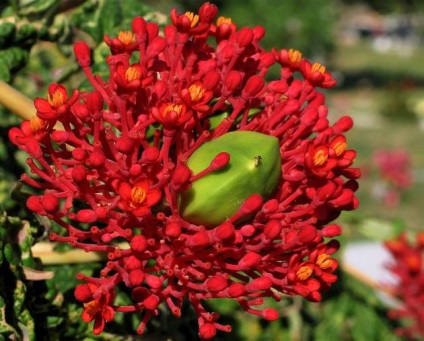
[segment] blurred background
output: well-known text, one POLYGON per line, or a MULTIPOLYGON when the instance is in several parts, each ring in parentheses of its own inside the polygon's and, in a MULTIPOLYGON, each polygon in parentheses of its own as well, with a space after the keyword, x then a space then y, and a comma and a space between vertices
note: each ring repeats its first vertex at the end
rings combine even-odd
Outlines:
MULTIPOLYGON (((354 212, 343 213, 338 222, 345 228, 341 243, 346 246, 355 241, 371 241, 379 244, 404 232, 411 234, 423 231, 424 152, 424 1, 418 0, 223 0, 210 2, 218 6, 220 15, 231 18, 237 27, 262 25, 267 33, 263 40, 263 48, 291 48, 300 50, 307 59, 325 65, 338 81, 337 86, 326 92, 331 121, 348 114, 354 119, 355 127, 347 133, 349 148, 357 151, 356 165, 362 168, 363 175, 358 193, 361 207, 354 212)), ((145 0, 73 0, 0 0, 0 79, 32 98, 45 96, 49 83, 65 83, 70 87, 86 87, 72 54, 73 41, 84 39, 93 48, 95 60, 102 61, 107 54, 108 48, 102 41, 104 33, 115 37, 119 30, 129 30, 133 16, 142 15, 163 25, 167 24, 169 11, 177 6, 179 12, 197 11, 203 0, 145 0)), ((265 340, 398 340, 395 330, 405 322, 388 318, 388 311, 392 306, 379 297, 378 279, 366 278, 348 271, 341 271, 339 282, 328 294, 323 303, 311 304, 295 298, 288 299, 276 306, 284 313, 280 323, 269 324, 242 313, 230 302, 216 302, 216 308, 236 329, 229 335, 220 335, 218 339, 265 340)), ((7 133, 11 127, 20 123, 20 119, 0 105, 0 204, 9 216, 23 217, 21 202, 11 192, 21 173, 25 172, 25 157, 8 142, 7 133)), ((54 323, 57 327, 67 323, 73 326, 65 335, 58 332, 62 340, 90 339, 89 332, 80 325, 77 317, 70 318, 69 309, 79 309, 62 303, 54 323)), ((193 324, 189 316, 170 325, 162 320, 148 329, 159 341, 162 334, 173 335, 172 340, 192 340, 187 332, 193 324)), ((56 284, 46 283, 45 293, 70 291, 73 279, 67 272, 75 273, 78 266, 58 268, 51 264, 50 268, 56 272, 56 284)), ((98 62, 96 72, 101 74, 107 71, 98 62)), ((12 335, 10 330, 3 334, 0 322, 0 336, 12 335)), ((118 339, 118 327, 110 339, 118 339)), ((119 323, 131 325, 136 322, 123 320, 119 323)))

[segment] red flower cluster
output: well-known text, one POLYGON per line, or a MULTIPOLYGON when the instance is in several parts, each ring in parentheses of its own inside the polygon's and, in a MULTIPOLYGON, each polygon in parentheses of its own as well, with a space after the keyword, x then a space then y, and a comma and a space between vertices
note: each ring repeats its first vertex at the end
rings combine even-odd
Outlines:
MULTIPOLYGON (((218 323, 218 314, 206 311, 201 301, 213 298, 235 299, 245 311, 271 321, 279 318, 275 309, 258 309, 266 296, 280 301, 282 295, 301 295, 310 301, 320 301, 322 292, 336 280, 337 261, 332 256, 340 245, 330 238, 341 235, 341 227, 330 223, 344 210, 354 210, 359 203, 355 196, 360 170, 352 167, 356 151, 348 150, 344 133, 352 127, 352 119, 344 116, 331 126, 328 121, 324 95, 316 89, 332 87, 336 82, 321 64, 308 62, 295 50, 266 51, 259 46, 266 31, 261 27, 238 29, 229 18, 217 18, 217 7, 206 2, 196 14, 171 12, 172 24, 166 26, 162 37, 157 25, 137 16, 132 23, 132 32, 120 32, 116 38, 104 37, 113 54, 106 59, 111 75, 105 80, 91 73, 90 49, 83 41, 75 44, 74 51, 79 64, 94 88, 91 92, 74 92, 69 98, 64 86, 55 84, 50 86, 48 99, 36 99, 37 116, 10 131, 10 139, 30 156, 27 161, 34 177, 23 175, 21 180, 40 191, 27 200, 29 210, 48 217, 64 228, 64 235, 50 234, 51 240, 66 243, 86 251, 105 252, 109 260, 97 279, 78 273, 78 278, 85 282, 75 289, 76 298, 84 304, 83 320, 95 320, 94 333, 100 333, 116 312, 142 312, 143 316, 137 332, 143 333, 148 320, 159 313, 158 306, 164 302, 175 316, 180 316, 183 299, 187 298, 197 313, 200 338, 212 339, 218 330, 230 332, 231 326, 218 323), (218 153, 208 168, 196 174, 186 165, 191 155, 203 145, 233 131, 251 131, 275 137, 278 142, 282 166, 277 186, 269 198, 256 193, 240 201, 240 208, 225 221, 215 226, 186 221, 179 211, 179 195, 213 172, 223 172, 235 156, 225 152, 218 153), (115 306, 113 299, 117 285, 126 286, 131 293, 133 304, 125 306, 115 306), (273 81, 266 81, 268 70, 273 65, 280 65, 280 78, 273 81)), ((255 160, 255 167, 262 163, 259 155, 255 160)), ((205 215, 215 215, 212 207, 205 215)))
POLYGON ((374 163, 378 170, 379 175, 387 186, 382 189, 381 193, 376 193, 383 197, 384 202, 387 207, 396 207, 399 203, 401 193, 412 186, 413 179, 410 156, 408 152, 404 150, 379 150, 374 153, 373 158, 374 163))
POLYGON ((389 316, 394 319, 405 319, 409 320, 405 327, 397 329, 397 333, 401 336, 410 339, 420 338, 424 337, 424 233, 416 233, 415 241, 409 240, 407 234, 402 234, 396 239, 385 242, 385 246, 389 251, 393 257, 393 262, 387 266, 398 280, 396 285, 391 288, 395 296, 401 300, 402 304, 399 308, 389 311, 389 316))

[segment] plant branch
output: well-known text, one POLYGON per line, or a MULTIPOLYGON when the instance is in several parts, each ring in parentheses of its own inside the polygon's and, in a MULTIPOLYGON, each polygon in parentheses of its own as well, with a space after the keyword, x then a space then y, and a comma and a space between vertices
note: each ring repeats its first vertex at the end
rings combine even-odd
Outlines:
POLYGON ((18 116, 22 119, 27 120, 31 119, 36 113, 36 111, 32 101, 26 96, 5 82, 0 80, 0 104, 18 116))

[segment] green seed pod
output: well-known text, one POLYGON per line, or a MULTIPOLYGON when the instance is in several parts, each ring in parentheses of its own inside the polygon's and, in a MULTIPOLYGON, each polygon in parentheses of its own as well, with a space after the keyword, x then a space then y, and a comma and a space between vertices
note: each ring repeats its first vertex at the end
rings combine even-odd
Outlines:
POLYGON ((225 134, 200 146, 188 159, 187 164, 195 175, 208 167, 213 159, 221 152, 227 152, 230 156, 230 161, 227 166, 211 173, 193 182, 192 187, 186 191, 180 193, 179 202, 179 211, 182 217, 189 222, 208 227, 213 227, 218 225, 234 215, 246 199, 253 194, 259 194, 265 199, 269 198, 277 188, 281 175, 281 161, 278 139, 272 136, 250 131, 233 131, 225 134))

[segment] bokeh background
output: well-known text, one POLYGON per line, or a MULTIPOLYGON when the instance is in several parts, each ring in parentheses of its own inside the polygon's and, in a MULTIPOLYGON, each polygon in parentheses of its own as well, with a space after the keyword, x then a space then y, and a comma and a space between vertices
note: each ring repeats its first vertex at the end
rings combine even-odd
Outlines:
MULTIPOLYGON (((358 194, 361 203, 359 210, 343 214, 338 221, 345 228, 341 241, 344 248, 354 242, 371 241, 378 244, 403 232, 411 235, 423 230, 424 154, 424 2, 420 0, 225 0, 211 2, 219 6, 219 14, 231 18, 237 27, 262 25, 267 32, 263 42, 264 48, 291 48, 300 50, 305 58, 325 65, 338 81, 337 86, 326 92, 331 121, 348 114, 355 120, 355 126, 347 135, 349 148, 357 150, 356 164, 364 171, 358 194)), ((115 36, 118 31, 129 29, 134 16, 143 15, 164 25, 169 18, 165 14, 176 6, 179 12, 197 11, 203 0, 158 1, 82 0, 0 0, 0 79, 32 98, 45 96, 49 84, 53 82, 63 83, 72 88, 86 86, 71 52, 73 41, 84 39, 93 48, 95 61, 102 61, 107 54, 107 46, 101 42, 104 34, 115 36)), ((323 302, 311 304, 297 298, 289 298, 278 304, 272 303, 283 314, 280 322, 268 323, 242 313, 231 303, 220 301, 214 306, 235 329, 231 335, 220 334, 217 339, 256 340, 399 340, 394 330, 405 322, 389 319, 387 315, 391 305, 377 294, 382 293, 375 280, 341 268, 339 282, 326 296, 323 302)), ((90 331, 79 319, 80 309, 72 299, 73 275, 81 269, 97 270, 98 264, 50 264, 43 269, 55 271, 55 278, 35 286, 22 279, 22 273, 12 271, 14 281, 13 296, 20 280, 25 284, 32 296, 22 292, 21 310, 15 311, 8 306, 10 271, 2 268, 0 283, 3 298, 0 302, 0 340, 19 333, 18 328, 29 321, 34 324, 34 339, 45 340, 41 335, 43 328, 57 328, 56 333, 45 337, 49 340, 91 340, 90 331), (40 305, 51 312, 40 311, 40 305), (23 319, 22 311, 29 315, 23 319)), ((8 142, 7 131, 22 121, 0 104, 0 205, 7 215, 17 220, 1 220, 1 246, 7 245, 7 229, 15 229, 21 219, 28 219, 20 198, 14 189, 21 173, 25 172, 25 157, 8 142)), ((147 335, 139 340, 196 340, 196 322, 189 313, 178 322, 164 312, 162 318, 150 324, 147 335)), ((135 320, 121 318, 111 328, 110 334, 93 339, 128 340, 138 338, 130 336, 135 320)), ((16 258, 22 257, 23 249, 15 245, 16 258)), ((98 63, 97 73, 106 73, 105 68, 98 63)), ((45 239, 45 233, 39 229, 39 239, 45 239)))

